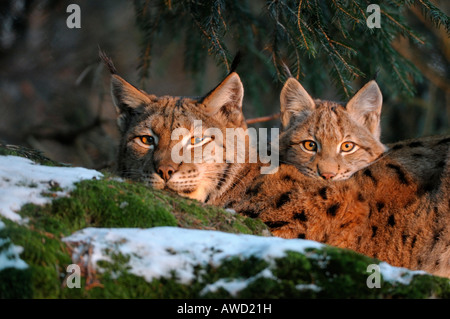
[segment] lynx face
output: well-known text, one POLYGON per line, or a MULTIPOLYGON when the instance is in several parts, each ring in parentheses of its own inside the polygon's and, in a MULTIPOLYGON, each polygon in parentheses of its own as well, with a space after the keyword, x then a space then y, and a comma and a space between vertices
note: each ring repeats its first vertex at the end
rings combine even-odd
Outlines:
POLYGON ((382 100, 382 95, 376 83, 372 80, 364 87, 345 105, 329 101, 313 100, 299 83, 291 77, 286 83, 281 94, 281 119, 283 132, 280 137, 280 152, 283 162, 296 166, 303 174, 311 177, 334 181, 347 179, 357 171, 367 166, 379 157, 387 149, 379 140, 380 133, 379 122, 382 100))
POLYGON ((202 98, 191 98, 167 96, 159 97, 148 94, 136 88, 117 75, 114 68, 110 67, 112 73, 112 94, 118 114, 118 124, 121 134, 118 161, 118 171, 121 176, 144 182, 154 188, 171 190, 181 195, 205 202, 210 197, 219 196, 222 190, 232 179, 235 164, 226 163, 224 150, 223 160, 217 161, 214 150, 226 148, 221 139, 217 139, 207 130, 211 128, 221 131, 226 138, 226 128, 247 128, 241 110, 243 94, 243 87, 238 75, 234 72, 230 74, 211 92, 202 98), (172 152, 174 148, 180 149, 181 145, 186 152, 192 153, 190 162, 175 160, 172 152), (171 136, 176 129, 182 129, 189 134, 171 136), (210 151, 204 153, 205 147, 210 147, 210 151), (198 124, 201 123, 201 130, 198 124))

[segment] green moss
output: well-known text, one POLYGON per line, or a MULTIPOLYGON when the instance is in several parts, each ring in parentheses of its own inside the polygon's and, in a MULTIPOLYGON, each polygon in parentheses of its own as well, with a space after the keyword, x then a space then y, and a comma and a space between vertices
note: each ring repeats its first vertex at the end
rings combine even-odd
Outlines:
POLYGON ((33 289, 31 279, 31 273, 30 269, 23 269, 7 268, 0 271, 0 299, 20 299, 31 298, 33 295, 33 289))
POLYGON ((139 227, 143 228, 159 226, 176 226, 177 222, 170 210, 169 206, 157 200, 155 194, 144 189, 138 185, 130 183, 123 183, 111 180, 86 180, 77 184, 77 188, 67 197, 55 199, 52 203, 42 207, 31 204, 24 205, 20 212, 21 216, 30 218, 35 227, 51 233, 68 235, 77 230, 87 227, 139 227))
POLYGON ((214 282, 222 278, 247 278, 255 276, 265 269, 269 266, 267 262, 252 256, 247 259, 236 257, 232 257, 223 261, 220 267, 213 271, 216 276, 208 278, 210 282, 214 282))
POLYGON ((280 279, 285 280, 291 280, 297 282, 312 282, 311 273, 312 265, 310 260, 306 255, 295 252, 287 252, 287 258, 277 259, 276 261, 277 267, 274 271, 274 275, 280 279))
POLYGON ((428 275, 424 276, 415 276, 411 281, 410 285, 394 285, 389 283, 385 283, 388 287, 388 294, 390 298, 407 298, 414 299, 431 298, 435 298, 450 299, 450 283, 448 279, 444 278, 435 277, 428 275))
POLYGON ((168 193, 158 192, 158 197, 162 199, 172 207, 172 211, 178 221, 178 226, 185 228, 194 228, 225 231, 224 232, 249 234, 262 235, 267 233, 267 227, 263 222, 236 214, 232 214, 220 208, 209 205, 203 204, 195 200, 188 199, 175 195, 167 196, 168 193))
POLYGON ((320 297, 329 298, 339 298, 353 296, 357 290, 358 294, 355 297, 373 298, 379 291, 367 287, 366 281, 370 273, 367 272, 368 265, 378 263, 378 261, 356 253, 353 251, 345 249, 339 249, 333 247, 329 247, 319 250, 310 250, 316 254, 316 258, 312 259, 314 269, 319 269, 326 263, 326 274, 322 271, 316 271, 313 278, 314 282, 324 289, 320 292, 320 297))
POLYGON ((35 229, 31 230, 27 227, 5 220, 6 227, 0 231, 0 238, 8 238, 16 245, 24 247, 24 250, 19 257, 26 262, 29 267, 25 272, 28 275, 20 282, 20 286, 31 285, 32 289, 32 296, 36 298, 46 298, 50 296, 56 297, 60 294, 61 274, 65 274, 65 267, 71 263, 71 258, 66 246, 59 238, 50 233, 35 229))
POLYGON ((37 150, 31 149, 21 146, 12 145, 8 145, 0 143, 0 155, 9 156, 17 156, 27 158, 33 161, 42 165, 49 166, 66 166, 65 164, 59 163, 48 158, 44 156, 41 152, 37 150))

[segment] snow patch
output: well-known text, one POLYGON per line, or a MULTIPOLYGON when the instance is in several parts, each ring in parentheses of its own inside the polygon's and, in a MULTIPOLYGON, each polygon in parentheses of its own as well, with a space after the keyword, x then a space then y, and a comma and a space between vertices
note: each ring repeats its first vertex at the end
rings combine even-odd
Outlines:
MULTIPOLYGON (((17 246, 12 244, 9 238, 8 239, 0 238, 0 272, 4 269, 9 268, 24 269, 29 266, 18 256, 23 252, 23 247, 17 246)), ((0 222, 0 230, 5 225, 0 222)))
MULTIPOLYGON (((122 254, 130 257, 128 264, 130 273, 143 277, 150 282, 153 278, 168 277, 175 271, 178 280, 182 283, 188 283, 195 278, 194 271, 195 266, 200 265, 205 266, 210 264, 218 267, 223 259, 231 257, 247 258, 252 256, 272 262, 274 258, 284 257, 287 250, 304 253, 306 248, 320 248, 325 245, 313 241, 297 239, 285 239, 274 237, 264 237, 249 235, 224 233, 218 231, 187 229, 172 227, 156 227, 148 229, 116 228, 87 228, 79 231, 63 239, 74 247, 73 258, 75 262, 90 260, 93 266, 97 268, 97 262, 101 260, 111 261, 111 254, 122 254)), ((227 284, 231 292, 238 289, 239 284, 236 280, 233 284, 227 284)), ((220 282, 216 284, 224 286, 226 282, 220 282)), ((268 273, 261 273, 261 275, 268 275, 268 273)))
POLYGON ((253 278, 247 279, 221 279, 214 283, 209 285, 207 285, 201 290, 200 295, 203 295, 209 292, 215 292, 221 288, 225 289, 231 295, 235 297, 237 293, 246 288, 249 284, 255 280, 254 276, 253 278))
POLYGON ((230 208, 227 208, 224 210, 233 215, 236 215, 237 214, 235 210, 230 208))
POLYGON ((316 292, 320 292, 322 289, 322 288, 314 284, 299 284, 295 286, 295 288, 302 291, 307 290, 311 290, 316 292))
POLYGON ((246 287, 257 279, 262 277, 277 280, 278 278, 273 275, 270 269, 266 268, 255 276, 247 279, 221 279, 216 282, 212 284, 207 285, 201 290, 200 295, 204 295, 208 292, 215 292, 221 288, 225 289, 231 295, 235 297, 237 296, 237 293, 246 288, 246 287))
POLYGON ((50 167, 37 164, 30 160, 25 158, 14 156, 0 156, 0 216, 16 221, 22 221, 21 217, 17 212, 25 203, 33 203, 38 205, 42 205, 50 202, 52 198, 41 195, 46 192, 55 193, 58 197, 67 196, 68 192, 74 189, 74 183, 84 179, 101 178, 103 175, 99 172, 94 170, 77 167, 50 167), (62 190, 55 192, 50 190, 56 186, 62 190))
POLYGON ((411 281, 415 275, 424 275, 428 274, 425 271, 411 270, 405 268, 397 267, 392 266, 382 261, 379 265, 381 274, 382 274, 384 280, 393 283, 399 283, 404 285, 408 285, 411 281))
MULTIPOLYGON (((127 272, 142 277, 149 282, 160 277, 171 278, 174 273, 177 281, 186 284, 195 279, 195 267, 210 265, 216 267, 220 265, 224 259, 232 257, 247 258, 252 256, 267 261, 270 266, 251 278, 223 278, 204 287, 201 293, 214 292, 221 288, 225 289, 234 296, 258 278, 263 277, 277 279, 272 273, 271 269, 274 265, 274 259, 285 257, 287 251, 309 254, 311 258, 315 258, 315 253, 305 251, 309 248, 322 249, 325 245, 314 241, 298 239, 286 239, 275 237, 264 237, 252 235, 234 234, 208 230, 185 229, 174 227, 157 227, 148 229, 126 228, 87 228, 79 231, 63 239, 74 248, 72 258, 73 262, 91 266, 99 272, 103 269, 96 264, 101 260, 112 261, 111 256, 121 254, 129 257, 127 264, 127 272)), ((422 271, 413 271, 403 268, 394 267, 382 262, 379 267, 384 280, 407 285, 415 275, 422 275, 427 273, 422 271)), ((313 284, 300 284, 295 287, 302 290, 320 291, 321 287, 313 284)), ((114 275, 120 276, 120 272, 114 275)))

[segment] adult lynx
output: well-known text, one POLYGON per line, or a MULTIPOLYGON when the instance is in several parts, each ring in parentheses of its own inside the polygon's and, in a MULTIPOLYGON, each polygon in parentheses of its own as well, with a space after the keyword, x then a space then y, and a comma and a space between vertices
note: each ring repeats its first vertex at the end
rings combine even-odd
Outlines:
POLYGON ((236 133, 244 132, 247 126, 242 112, 243 86, 237 73, 232 72, 214 89, 203 97, 197 98, 170 96, 158 97, 141 91, 116 74, 116 70, 111 60, 102 53, 101 56, 112 74, 111 82, 113 99, 118 115, 118 126, 122 136, 119 146, 117 169, 120 175, 143 182, 154 188, 171 190, 184 196, 202 201, 213 200, 224 193, 234 181, 243 164, 227 163, 224 151, 222 161, 217 161, 214 154, 200 151, 200 155, 209 154, 211 158, 202 155, 202 162, 197 164, 198 149, 204 151, 209 144, 214 144, 219 148, 226 148, 225 144, 214 136, 205 133, 208 129, 213 128, 220 131, 226 139, 226 128, 243 128, 236 133), (190 163, 173 161, 172 148, 185 143, 186 149, 190 150, 193 159, 190 163), (172 133, 177 129, 186 129, 190 136, 173 138, 172 133), (196 121, 201 121, 201 127, 196 127, 196 121), (203 130, 198 134, 194 133, 199 129, 203 130))
POLYGON ((329 180, 343 180, 348 178, 357 171, 367 166, 379 157, 387 149, 380 141, 380 115, 382 104, 382 95, 375 81, 370 81, 345 105, 331 101, 313 100, 296 79, 290 77, 283 87, 280 98, 281 108, 281 120, 283 132, 280 137, 280 152, 281 160, 295 166, 307 176, 329 180))
MULTIPOLYGON (((182 127, 194 132, 194 120, 202 120, 204 129, 215 127, 222 131, 226 139, 226 127, 246 128, 242 110, 243 87, 238 75, 233 71, 213 90, 202 98, 185 98, 169 96, 158 97, 146 93, 134 87, 119 76, 109 59, 102 55, 112 74, 112 91, 118 115, 121 138, 118 159, 118 172, 123 176, 142 181, 155 188, 171 190, 179 194, 211 204, 235 209, 238 213, 262 220, 267 224, 274 235, 286 238, 306 238, 349 249, 383 260, 393 265, 416 269, 422 269, 438 275, 450 277, 450 160, 449 153, 450 137, 425 138, 395 144, 379 159, 367 167, 357 172, 349 179, 330 183, 322 179, 309 177, 299 172, 296 167, 282 164, 275 174, 260 174, 262 163, 208 162, 208 158, 201 163, 174 163, 170 155, 172 150, 179 141, 171 139, 172 130, 182 127)), ((211 143, 220 143, 210 136, 196 137, 192 134, 186 141, 191 147, 192 152, 211 143)))

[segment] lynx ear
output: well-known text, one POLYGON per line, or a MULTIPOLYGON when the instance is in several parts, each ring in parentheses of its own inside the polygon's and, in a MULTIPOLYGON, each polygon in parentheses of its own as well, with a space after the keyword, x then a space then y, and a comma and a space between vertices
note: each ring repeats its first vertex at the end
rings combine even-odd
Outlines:
POLYGON ((110 58, 99 47, 99 56, 102 61, 109 70, 111 74, 111 92, 113 100, 118 116, 118 125, 121 130, 123 130, 126 122, 130 115, 137 112, 142 107, 150 103, 150 99, 146 93, 134 87, 118 75, 112 59, 110 58))
POLYGON ((356 122, 365 127, 376 137, 379 138, 380 134, 380 117, 383 99, 382 94, 376 82, 373 80, 369 82, 355 94, 346 105, 346 109, 350 115, 356 122))
POLYGON ((151 101, 147 94, 130 84, 122 78, 116 74, 112 74, 111 83, 111 91, 114 103, 118 116, 118 125, 121 130, 124 130, 126 121, 132 113, 137 113, 142 108, 149 104, 151 101))
POLYGON ((150 103, 150 99, 146 93, 138 89, 129 83, 119 76, 113 73, 111 80, 111 88, 113 100, 116 107, 119 113, 132 110, 150 103))
POLYGON ((282 124, 282 129, 286 129, 289 125, 293 116, 299 114, 312 111, 315 107, 315 103, 311 97, 298 81, 294 78, 290 77, 286 82, 281 92, 280 97, 281 125, 282 124))
POLYGON ((209 114, 212 115, 223 109, 233 110, 237 109, 240 111, 242 107, 242 103, 244 94, 244 89, 240 78, 236 72, 232 72, 214 89, 203 98, 202 103, 204 107, 204 111, 209 114))

